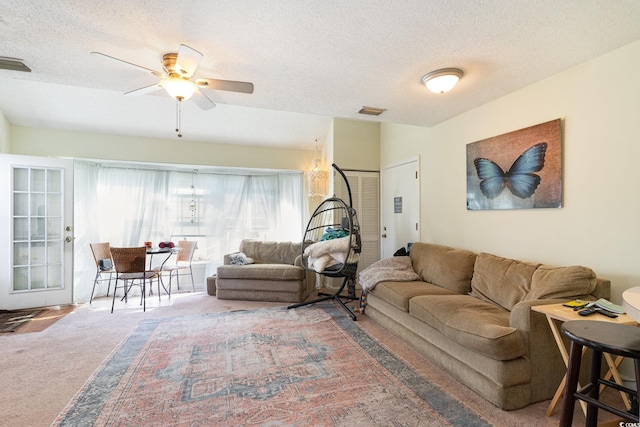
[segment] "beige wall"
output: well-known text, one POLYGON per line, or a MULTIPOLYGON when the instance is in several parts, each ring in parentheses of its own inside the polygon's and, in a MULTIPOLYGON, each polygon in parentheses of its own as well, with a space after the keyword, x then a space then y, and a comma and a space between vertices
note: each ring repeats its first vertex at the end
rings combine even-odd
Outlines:
POLYGON ((381 126, 381 156, 384 166, 418 154, 421 158, 421 219, 422 223, 421 240, 492 253, 503 256, 558 265, 582 264, 593 268, 598 275, 612 280, 612 300, 620 303, 622 290, 640 285, 640 191, 637 184, 640 154, 640 86, 628 71, 640 69, 640 42, 636 42, 480 107, 429 129, 387 124, 381 126), (487 211, 466 211, 466 144, 486 138, 561 117, 563 125, 563 203, 562 209, 546 209, 487 211))
MULTIPOLYGON (((25 155, 115 160, 195 165, 296 170, 308 171, 316 154, 308 150, 280 149, 238 145, 133 137, 77 132, 60 131, 12 126, 7 122, 7 129, 11 130, 11 145, 8 144, 5 152, 0 144, 0 152, 25 155)), ((336 150, 341 153, 340 158, 347 160, 347 166, 338 165, 352 169, 377 169, 379 165, 379 123, 351 120, 339 120, 337 135, 333 123, 324 142, 318 141, 323 161, 328 170, 332 171, 331 164, 334 160, 336 150)), ((309 212, 313 212, 323 197, 309 198, 309 212)), ((2 142, 2 129, 0 125, 0 142, 2 142)), ((331 180, 334 173, 329 173, 331 180)))
MULTIPOLYGON (((333 161, 334 139, 334 133, 333 129, 334 125, 333 121, 332 121, 325 140, 323 142, 318 140, 318 156, 321 158, 323 167, 328 171, 328 190, 330 194, 326 194, 330 197, 334 194, 332 190, 333 186, 333 169, 331 165, 333 161)), ((308 197, 308 205, 309 217, 315 210, 326 197, 320 196, 308 197)), ((305 176, 305 184, 307 187, 304 191, 308 193, 308 182, 305 176)), ((311 161, 307 167, 308 171, 312 166, 311 161)))
POLYGON ((380 123, 376 122, 344 119, 334 119, 333 124, 333 162, 342 169, 376 171, 380 171, 380 123))
MULTIPOLYGON (((295 170, 307 171, 310 167, 314 156, 314 151, 305 150, 279 149, 239 145, 146 138, 75 132, 69 132, 11 126, 11 150, 3 151, 0 144, 0 153, 5 152, 23 155, 133 161, 174 164, 270 169, 295 170)), ((308 208, 312 213, 319 202, 313 204, 314 198, 309 198, 310 203, 308 208)), ((2 142, 2 130, 0 125, 0 143, 2 142)))
POLYGON ((248 146, 174 140, 132 137, 76 132, 57 131, 13 126, 11 136, 11 153, 26 155, 137 161, 194 165, 301 170, 306 170, 311 163, 314 153, 308 150, 279 149, 248 146))
POLYGON ((10 153, 10 139, 11 135, 10 130, 10 125, 4 114, 0 110, 0 153, 4 153, 6 154, 10 153))
MULTIPOLYGON (((328 165, 333 161, 344 169, 376 170, 404 159, 421 156, 422 240, 493 253, 504 256, 559 265, 582 264, 592 268, 600 275, 613 281, 613 300, 619 302, 622 291, 630 286, 640 286, 640 198, 636 189, 637 161, 640 156, 640 128, 637 124, 640 111, 640 87, 631 77, 629 70, 640 69, 640 41, 556 75, 431 128, 342 119, 336 119, 323 149, 328 165), (485 138, 555 119, 563 119, 563 209, 490 211, 466 211, 466 144, 485 138)), ((45 156, 59 156, 227 166, 307 170, 314 155, 312 151, 264 149, 253 147, 54 131, 9 126, 0 114, 0 152, 45 156)))

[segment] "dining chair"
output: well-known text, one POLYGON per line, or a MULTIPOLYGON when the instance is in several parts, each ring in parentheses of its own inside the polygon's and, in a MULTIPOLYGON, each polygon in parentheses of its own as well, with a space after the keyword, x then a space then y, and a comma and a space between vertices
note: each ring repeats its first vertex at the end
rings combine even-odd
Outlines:
POLYGON ((103 243, 91 243, 90 246, 96 265, 96 274, 94 280, 93 287, 90 299, 90 305, 94 295, 96 284, 108 281, 107 298, 109 295, 111 283, 113 276, 116 272, 113 266, 113 261, 110 249, 110 243, 107 242, 103 243))
POLYGON ((195 292, 195 286, 192 268, 192 261, 194 253, 197 247, 197 241, 192 241, 180 240, 178 243, 179 252, 178 250, 175 263, 173 264, 163 266, 162 271, 163 274, 168 273, 169 277, 169 293, 170 295, 173 276, 176 278, 178 290, 180 289, 179 277, 182 276, 190 275, 191 277, 193 291, 195 292))
POLYGON ((146 256, 147 248, 143 246, 141 247, 111 248, 111 252, 116 272, 116 285, 114 289, 111 313, 113 313, 118 282, 119 279, 124 282, 123 286, 124 294, 123 300, 127 301, 127 295, 133 285, 138 285, 141 289, 141 305, 143 305, 143 311, 146 311, 146 289, 147 281, 159 277, 158 271, 150 271, 146 270, 146 256))

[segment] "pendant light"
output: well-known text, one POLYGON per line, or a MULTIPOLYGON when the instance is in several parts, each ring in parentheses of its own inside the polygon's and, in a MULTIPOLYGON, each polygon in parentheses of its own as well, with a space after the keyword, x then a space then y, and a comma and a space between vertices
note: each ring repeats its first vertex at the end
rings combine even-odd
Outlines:
POLYGON ((315 157, 312 163, 312 168, 307 172, 308 186, 308 197, 325 196, 328 191, 328 173, 322 166, 321 159, 318 157, 317 142, 316 138, 315 157))

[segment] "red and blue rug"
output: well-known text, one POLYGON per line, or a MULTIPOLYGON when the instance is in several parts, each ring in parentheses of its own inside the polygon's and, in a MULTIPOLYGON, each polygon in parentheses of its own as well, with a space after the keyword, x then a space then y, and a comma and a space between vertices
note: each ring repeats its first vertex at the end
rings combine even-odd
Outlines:
POLYGON ((144 320, 98 369, 54 422, 53 426, 368 426, 489 426, 482 417, 446 393, 368 334, 336 308, 330 306, 288 310, 281 308, 144 320))

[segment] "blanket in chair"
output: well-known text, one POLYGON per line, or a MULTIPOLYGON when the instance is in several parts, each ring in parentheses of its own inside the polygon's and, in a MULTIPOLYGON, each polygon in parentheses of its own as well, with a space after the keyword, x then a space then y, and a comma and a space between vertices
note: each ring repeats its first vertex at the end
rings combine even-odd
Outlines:
POLYGON ((314 243, 305 248, 304 255, 308 257, 308 265, 313 268, 316 272, 320 273, 327 268, 333 265, 344 263, 350 248, 350 237, 343 237, 331 239, 314 243))
POLYGON ((367 292, 373 290, 377 284, 383 281, 411 281, 420 280, 420 278, 413 269, 409 256, 399 256, 380 260, 373 263, 359 273, 359 282, 363 292, 367 292))

